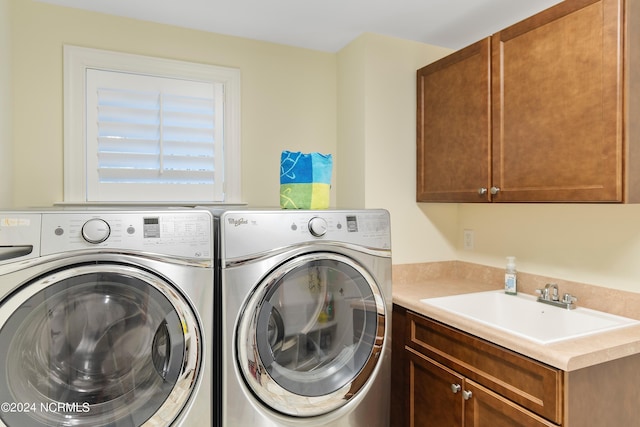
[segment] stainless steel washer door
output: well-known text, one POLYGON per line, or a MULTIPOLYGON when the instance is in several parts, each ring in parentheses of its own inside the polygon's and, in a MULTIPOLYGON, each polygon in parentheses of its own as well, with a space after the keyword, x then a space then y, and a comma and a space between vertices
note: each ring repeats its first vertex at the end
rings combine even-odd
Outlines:
POLYGON ((328 413, 344 405, 361 390, 371 377, 379 361, 385 335, 385 305, 377 285, 367 271, 347 257, 333 253, 321 252, 299 256, 277 268, 258 285, 242 311, 237 330, 237 356, 240 369, 248 386, 267 407, 291 416, 306 417, 328 413))
POLYGON ((189 397, 201 363, 199 325, 188 303, 171 285, 152 274, 137 268, 108 264, 95 264, 68 268, 48 275, 26 286, 2 303, 0 314, 0 401, 5 406, 0 414, 3 423, 8 426, 140 426, 147 422, 151 425, 168 425, 181 411, 189 397))

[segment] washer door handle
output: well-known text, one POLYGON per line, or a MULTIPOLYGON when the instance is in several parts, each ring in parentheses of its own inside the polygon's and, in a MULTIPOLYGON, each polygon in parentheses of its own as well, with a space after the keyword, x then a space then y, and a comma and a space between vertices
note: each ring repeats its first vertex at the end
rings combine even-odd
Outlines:
POLYGON ((14 245, 10 246, 0 246, 0 261, 2 261, 16 258, 30 254, 33 250, 33 245, 14 245))
POLYGON ((270 314, 267 326, 267 333, 269 344, 271 347, 273 354, 276 355, 283 349, 284 338, 285 334, 284 328, 284 324, 282 316, 276 307, 271 306, 270 314))
POLYGON ((152 342, 152 350, 151 354, 153 363, 156 370, 164 380, 166 378, 170 368, 171 350, 171 340, 166 321, 163 321, 157 329, 152 342))

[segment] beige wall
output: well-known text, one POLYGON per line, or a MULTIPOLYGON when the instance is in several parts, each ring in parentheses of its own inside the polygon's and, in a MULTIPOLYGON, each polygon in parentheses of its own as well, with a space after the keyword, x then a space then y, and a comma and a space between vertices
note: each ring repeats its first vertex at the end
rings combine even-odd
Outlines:
POLYGON ((0 0, 0 65, 0 99, 0 209, 10 207, 12 203, 13 188, 12 177, 12 146, 11 142, 12 134, 11 129, 12 125, 11 104, 12 100, 11 81, 11 57, 10 30, 11 26, 9 4, 9 0, 0 0))
POLYGON ((279 170, 280 154, 283 149, 336 153, 336 56, 332 54, 207 33, 22 0, 10 0, 11 10, 13 55, 12 61, 15 107, 14 118, 15 184, 14 207, 47 206, 63 200, 63 87, 62 46, 68 44, 241 68, 242 90, 242 134, 243 196, 246 201, 259 206, 277 206, 279 202, 279 170))
POLYGON ((360 37, 341 50, 338 54, 337 80, 338 94, 337 112, 338 120, 338 158, 342 160, 342 164, 338 166, 337 178, 340 188, 338 195, 337 205, 344 208, 363 208, 366 204, 365 192, 366 134, 365 104, 366 96, 366 68, 366 37, 360 37))
POLYGON ((188 30, 33 2, 13 1, 14 69, 17 105, 14 121, 16 130, 15 206, 48 206, 63 199, 62 45, 70 44, 209 63, 240 68, 242 75, 242 135, 243 199, 254 206, 273 206, 278 204, 278 160, 282 148, 333 153, 336 171, 332 193, 332 205, 342 207, 382 207, 390 210, 393 218, 394 254, 398 262, 451 259, 456 238, 455 205, 440 205, 423 210, 414 203, 415 139, 415 69, 444 55, 448 50, 413 42, 367 34, 337 55, 188 30), (38 126, 33 126, 33 118, 38 116, 38 126))
POLYGON ((502 267, 506 256, 515 254, 521 271, 640 292, 640 206, 515 204, 511 205, 441 204, 415 204, 415 70, 447 53, 445 49, 371 34, 361 36, 336 55, 136 21, 21 0, 0 0, 0 57, 4 67, 0 72, 0 92, 13 87, 14 116, 6 114, 6 96, 1 96, 0 133, 0 180, 14 180, 12 206, 50 205, 62 199, 62 47, 64 43, 236 67, 242 70, 242 151, 244 199, 253 205, 277 206, 279 153, 283 148, 335 153, 336 171, 331 201, 339 207, 387 208, 392 214, 394 264, 458 259, 502 267), (475 250, 464 251, 461 232, 466 228, 475 230, 475 250), (15 168, 12 176, 7 171, 6 149, 14 150, 15 168))
POLYGON ((475 230, 475 251, 458 250, 458 259, 504 268, 506 256, 513 255, 517 257, 517 266, 521 271, 636 292, 640 292, 640 205, 544 204, 503 204, 487 205, 461 204, 459 210, 458 233, 458 248, 462 248, 462 233, 465 228, 475 230))
POLYGON ((338 152, 340 156, 338 206, 345 207, 384 208, 390 211, 392 222, 394 263, 403 263, 448 260, 455 258, 457 204, 441 204, 421 207, 415 203, 416 139, 416 69, 447 54, 451 50, 375 34, 363 34, 338 53, 338 129, 338 152))

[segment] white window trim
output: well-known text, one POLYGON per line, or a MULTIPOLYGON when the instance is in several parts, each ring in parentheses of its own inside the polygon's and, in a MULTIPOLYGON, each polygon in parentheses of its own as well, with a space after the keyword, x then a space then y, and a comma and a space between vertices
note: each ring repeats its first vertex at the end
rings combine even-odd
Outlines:
POLYGON ((240 70, 236 69, 109 51, 65 45, 64 50, 64 203, 86 203, 86 146, 85 142, 86 116, 85 112, 86 86, 86 72, 88 68, 155 75, 163 77, 190 78, 201 81, 210 81, 223 82, 225 87, 225 112, 224 119, 225 139, 224 143, 225 169, 225 203, 241 203, 240 101, 240 70))

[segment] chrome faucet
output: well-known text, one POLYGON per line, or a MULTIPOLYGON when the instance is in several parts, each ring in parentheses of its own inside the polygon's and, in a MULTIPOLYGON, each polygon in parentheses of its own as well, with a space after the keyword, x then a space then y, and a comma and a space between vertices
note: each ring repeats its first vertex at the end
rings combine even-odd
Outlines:
POLYGON ((576 308, 575 303, 577 300, 577 298, 568 293, 564 294, 562 299, 559 298, 559 292, 557 284, 552 283, 550 284, 546 284, 545 288, 536 290, 539 295, 537 301, 543 303, 560 307, 565 308, 570 310, 576 308))

